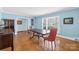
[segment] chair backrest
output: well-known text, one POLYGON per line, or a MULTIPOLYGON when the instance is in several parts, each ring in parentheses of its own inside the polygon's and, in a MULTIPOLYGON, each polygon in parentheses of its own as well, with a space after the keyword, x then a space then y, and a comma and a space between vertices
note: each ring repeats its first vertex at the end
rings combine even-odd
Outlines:
POLYGON ((52 28, 50 31, 48 38, 49 41, 55 41, 56 36, 57 32, 57 28, 52 28))

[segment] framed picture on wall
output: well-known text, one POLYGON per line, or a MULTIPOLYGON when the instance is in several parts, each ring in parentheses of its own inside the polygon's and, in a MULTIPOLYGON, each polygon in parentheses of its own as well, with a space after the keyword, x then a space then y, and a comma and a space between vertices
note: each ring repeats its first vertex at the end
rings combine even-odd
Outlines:
POLYGON ((63 23, 66 24, 73 24, 73 17, 67 17, 69 18, 64 18, 64 19, 63 23))
POLYGON ((22 20, 17 20, 17 24, 22 24, 22 20))

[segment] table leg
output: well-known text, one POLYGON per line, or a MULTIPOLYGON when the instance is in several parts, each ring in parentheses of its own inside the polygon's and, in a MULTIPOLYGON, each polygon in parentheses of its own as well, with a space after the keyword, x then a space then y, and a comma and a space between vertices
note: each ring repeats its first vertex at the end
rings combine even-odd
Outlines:
POLYGON ((29 38, 32 39, 34 36, 34 32, 33 31, 33 36, 29 38))

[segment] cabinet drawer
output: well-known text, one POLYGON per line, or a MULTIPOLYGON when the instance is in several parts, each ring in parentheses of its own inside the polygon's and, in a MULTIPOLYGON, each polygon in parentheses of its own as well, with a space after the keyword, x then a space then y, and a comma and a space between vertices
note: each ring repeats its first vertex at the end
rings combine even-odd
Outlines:
POLYGON ((13 34, 7 34, 5 35, 1 35, 0 40, 0 49, 4 49, 5 48, 14 46, 13 45, 13 34))
POLYGON ((3 47, 9 47, 13 45, 13 43, 11 42, 7 42, 3 44, 3 47))
POLYGON ((12 42, 13 40, 13 36, 11 35, 3 35, 2 40, 4 42, 12 42))

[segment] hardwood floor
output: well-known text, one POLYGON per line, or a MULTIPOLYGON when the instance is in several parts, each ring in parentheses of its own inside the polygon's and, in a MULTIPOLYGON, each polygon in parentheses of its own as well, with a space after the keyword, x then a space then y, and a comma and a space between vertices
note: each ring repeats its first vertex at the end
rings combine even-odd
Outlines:
MULTIPOLYGON (((34 39, 29 39, 29 34, 26 32, 19 32, 15 38, 14 39, 14 50, 17 51, 48 51, 46 50, 39 45, 39 41, 38 41, 37 37, 33 38, 34 39)), ((56 39, 56 51, 79 51, 79 42, 70 40, 68 39, 66 39, 58 37, 56 39)), ((10 51, 11 48, 5 48, 7 49, 3 49, 2 51, 10 51)))

